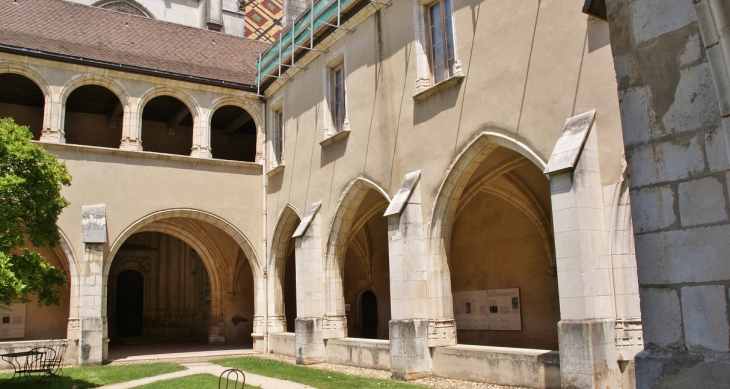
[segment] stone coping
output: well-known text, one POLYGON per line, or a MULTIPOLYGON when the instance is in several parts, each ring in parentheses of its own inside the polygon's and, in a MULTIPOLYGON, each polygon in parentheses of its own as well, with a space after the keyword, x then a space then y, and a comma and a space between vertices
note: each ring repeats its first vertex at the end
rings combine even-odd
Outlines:
POLYGON ((554 355, 555 357, 559 357, 559 351, 553 350, 518 348, 472 345, 466 345, 458 344, 453 346, 448 346, 438 347, 438 349, 458 351, 479 352, 501 354, 513 354, 527 356, 544 356, 548 354, 554 355))
POLYGON ((260 170, 263 175, 263 166, 254 162, 237 161, 208 158, 202 158, 145 151, 134 151, 109 148, 61 143, 56 143, 42 142, 33 140, 32 143, 36 144, 45 149, 73 151, 130 157, 145 159, 151 159, 173 161, 187 163, 197 163, 218 166, 236 167, 254 169, 260 170))
POLYGON ((360 344, 364 344, 376 346, 385 346, 390 347, 390 343, 389 340, 374 339, 358 338, 352 338, 348 337, 346 338, 337 338, 328 340, 328 344, 337 343, 360 344))

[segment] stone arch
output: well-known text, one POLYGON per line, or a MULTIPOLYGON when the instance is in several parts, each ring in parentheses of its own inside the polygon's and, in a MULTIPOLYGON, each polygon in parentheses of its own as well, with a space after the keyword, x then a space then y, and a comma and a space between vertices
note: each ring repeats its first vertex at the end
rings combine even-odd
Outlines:
POLYGON ((80 277, 80 271, 73 248, 69 243, 69 239, 63 230, 59 227, 60 242, 53 250, 56 255, 61 261, 62 265, 69 275, 70 290, 69 309, 67 336, 74 337, 73 330, 78 330, 78 320, 80 313, 80 300, 79 302, 81 280, 80 277))
POLYGON ((131 120, 131 100, 125 87, 115 80, 107 76, 94 74, 81 74, 75 76, 62 87, 59 96, 59 101, 61 105, 59 124, 62 133, 66 133, 65 129, 68 97, 79 88, 90 85, 94 85, 102 87, 112 92, 117 98, 122 108, 122 127, 128 127, 128 121, 131 120))
POLYGON ((543 172, 547 164, 525 144, 518 140, 500 133, 486 131, 479 134, 461 150, 447 170, 444 179, 437 192, 432 211, 429 234, 430 242, 430 268, 434 270, 431 285, 434 289, 428 292, 437 302, 432 305, 434 317, 453 318, 453 308, 451 294, 451 282, 448 267, 448 254, 450 250, 451 235, 458 208, 459 203, 467 183, 478 166, 498 147, 503 147, 516 152, 529 160, 543 172))
POLYGON ((62 87, 60 95, 60 100, 64 107, 66 106, 66 102, 71 93, 81 86, 90 85, 96 85, 104 87, 113 92, 119 99, 122 105, 125 107, 129 106, 130 99, 126 90, 119 82, 107 76, 92 74, 82 74, 74 77, 62 87))
MULTIPOLYGON (((154 222, 165 219, 174 218, 191 219, 206 222, 220 229, 228 234, 240 247, 244 252, 250 264, 255 279, 262 275, 262 266, 253 246, 245 235, 233 225, 221 217, 205 211, 186 208, 177 208, 158 211, 147 215, 139 219, 126 228, 117 238, 110 247, 109 254, 109 258, 113 258, 116 253, 126 239, 138 230, 154 222)), ((104 264, 104 278, 108 275, 110 264, 109 262, 104 264)))
POLYGON ((43 75, 30 66, 4 62, 0 62, 0 74, 7 73, 17 74, 26 77, 32 81, 40 88, 44 95, 46 104, 49 104, 50 94, 49 84, 43 75))
POLYGON ((208 136, 210 140, 212 130, 212 126, 211 122, 215 113, 218 109, 229 105, 238 107, 245 110, 251 116, 254 121, 256 128, 256 151, 254 159, 254 162, 258 163, 262 163, 264 134, 265 130, 262 126, 262 111, 245 98, 237 97, 227 96, 215 99, 207 111, 206 125, 208 130, 208 136))
POLYGON ((286 269, 289 245, 293 240, 292 236, 302 218, 301 214, 292 204, 286 203, 279 213, 272 236, 269 263, 273 278, 271 287, 267 293, 270 293, 269 304, 269 322, 273 324, 274 330, 269 330, 272 332, 282 332, 286 331, 286 323, 284 299, 284 276, 286 269))
POLYGON ((93 6, 134 15, 146 17, 150 18, 155 19, 154 14, 145 7, 136 1, 132 0, 102 0, 94 3, 93 6))
POLYGON ((190 95, 179 89, 165 86, 155 86, 144 92, 135 106, 131 108, 131 113, 135 115, 130 117, 134 117, 134 125, 136 134, 128 134, 136 137, 137 139, 141 139, 142 123, 142 118, 144 109, 147 103, 156 97, 168 95, 181 101, 189 110, 193 118, 193 134, 199 131, 195 130, 201 128, 202 124, 200 121, 201 117, 200 106, 196 100, 190 95))
POLYGON ((0 74, 9 73, 20 75, 27 78, 39 87, 44 97, 44 101, 41 131, 52 126, 51 124, 53 120, 53 103, 54 97, 47 79, 39 72, 30 66, 0 61, 0 74))
POLYGON ((363 177, 358 177, 350 182, 345 188, 338 202, 335 213, 330 224, 327 241, 324 252, 325 265, 324 269, 326 284, 326 316, 345 316, 343 287, 344 267, 344 258, 347 248, 348 238, 351 232, 355 216, 362 201, 369 190, 374 190, 383 196, 389 204, 391 199, 387 192, 374 182, 363 177))
POLYGON ((214 112, 221 107, 229 105, 236 106, 243 109, 249 113, 253 119, 259 131, 262 122, 260 109, 246 99, 239 97, 226 96, 215 99, 208 110, 208 125, 210 125, 210 121, 212 118, 214 112))
MULTIPOLYGON (((262 301, 264 291, 262 266, 253 246, 245 235, 229 222, 218 216, 202 210, 182 208, 157 211, 147 215, 130 224, 113 242, 110 246, 108 258, 114 258, 124 242, 134 233, 147 231, 162 232, 177 238, 183 241, 196 251, 208 272, 211 285, 211 332, 225 331, 223 296, 228 294, 224 291, 224 280, 231 284, 235 284, 238 272, 245 263, 235 264, 233 271, 226 266, 220 266, 214 259, 222 257, 214 243, 204 234, 199 234, 194 227, 192 221, 199 221, 207 223, 221 230, 237 243, 237 250, 242 250, 250 266, 253 275, 254 307, 254 327, 262 315, 256 313, 266 308, 262 301), (177 221, 166 220, 175 218, 177 221)), ((105 261, 102 274, 102 283, 107 287, 112 261, 105 261)), ((106 315, 106 304, 103 303, 103 315, 106 315)))

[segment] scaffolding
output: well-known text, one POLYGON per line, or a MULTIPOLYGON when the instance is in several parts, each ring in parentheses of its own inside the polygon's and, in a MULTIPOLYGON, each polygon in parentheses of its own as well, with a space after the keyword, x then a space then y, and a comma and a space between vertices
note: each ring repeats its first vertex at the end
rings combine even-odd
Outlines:
MULTIPOLYGON (((261 96, 261 83, 268 78, 291 80, 291 78, 282 75, 289 69, 296 69, 305 70, 306 67, 296 67, 296 50, 303 50, 326 53, 328 50, 319 50, 315 48, 315 30, 328 27, 352 33, 356 30, 343 27, 343 8, 348 9, 356 3, 362 2, 362 0, 321 0, 316 3, 312 0, 308 9, 303 12, 299 17, 293 18, 290 30, 282 32, 277 42, 270 48, 264 52, 260 53, 257 63, 257 94, 261 96)), ((366 3, 375 4, 381 7, 389 7, 392 3, 387 3, 376 0, 364 0, 366 3)))

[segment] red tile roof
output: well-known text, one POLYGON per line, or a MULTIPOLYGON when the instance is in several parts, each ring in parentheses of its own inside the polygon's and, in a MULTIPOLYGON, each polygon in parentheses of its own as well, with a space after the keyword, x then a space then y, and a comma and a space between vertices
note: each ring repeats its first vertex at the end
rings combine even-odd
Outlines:
POLYGON ((0 51, 24 52, 28 55, 49 55, 60 60, 89 62, 100 67, 120 67, 128 71, 136 69, 144 73, 153 72, 163 77, 180 78, 197 78, 211 81, 241 84, 254 84, 256 75, 255 63, 259 53, 266 49, 269 44, 224 34, 217 32, 190 27, 59 0, 0 0, 0 51))

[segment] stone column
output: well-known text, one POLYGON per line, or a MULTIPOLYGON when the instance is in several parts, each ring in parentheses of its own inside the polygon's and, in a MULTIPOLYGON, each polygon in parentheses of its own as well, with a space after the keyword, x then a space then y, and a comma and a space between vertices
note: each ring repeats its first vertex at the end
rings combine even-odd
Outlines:
POLYGON ((141 130, 142 116, 142 112, 140 108, 138 99, 129 98, 136 101, 131 102, 124 107, 122 126, 122 138, 120 144, 120 150, 138 151, 142 151, 141 130))
POLYGON ((388 239, 391 301, 391 320, 389 324, 389 335, 391 347, 391 370, 394 378, 401 380, 416 379, 431 373, 432 362, 428 347, 428 311, 427 280, 426 243, 421 215, 420 192, 420 170, 406 175, 385 214, 388 219, 388 239))
MULTIPOLYGON (((388 218, 388 241, 390 276, 391 306, 391 319, 389 326, 391 357, 391 369, 394 379, 405 380, 416 379, 431 374, 432 363, 430 347, 456 344, 453 324, 441 337, 437 335, 437 324, 443 320, 430 320, 428 286, 427 238, 422 219, 420 187, 420 170, 406 174, 396 194, 384 215, 388 218)), ((446 327, 438 326, 440 330, 446 327)))
POLYGON ((193 136, 193 143, 191 155, 192 157, 203 158, 212 158, 212 154, 210 144, 210 128, 207 114, 201 114, 194 117, 193 136))
POLYGON ((90 206, 82 206, 82 240, 84 244, 83 267, 83 273, 81 286, 79 328, 80 332, 79 339, 79 365, 99 365, 108 355, 108 338, 107 318, 104 311, 104 303, 105 293, 103 283, 104 244, 107 240, 105 205, 92 205, 90 206))
POLYGON ((603 202, 596 135, 594 127, 595 110, 567 119, 564 130, 555 147, 545 172, 550 177, 551 197, 554 227, 561 319, 558 325, 562 388, 618 387, 619 376, 615 344, 610 254, 604 220, 603 202))
POLYGON ((301 365, 325 362, 325 347, 323 337, 323 317, 325 312, 324 271, 320 230, 321 218, 318 212, 322 202, 317 202, 310 207, 293 235, 295 240, 297 307, 297 317, 295 321, 295 355, 297 363, 301 365))
POLYGON ((61 101, 61 94, 53 87, 49 87, 49 94, 46 98, 44 109, 44 114, 43 127, 40 139, 41 142, 56 143, 65 143, 65 135, 63 127, 64 123, 64 111, 65 107, 61 101))

